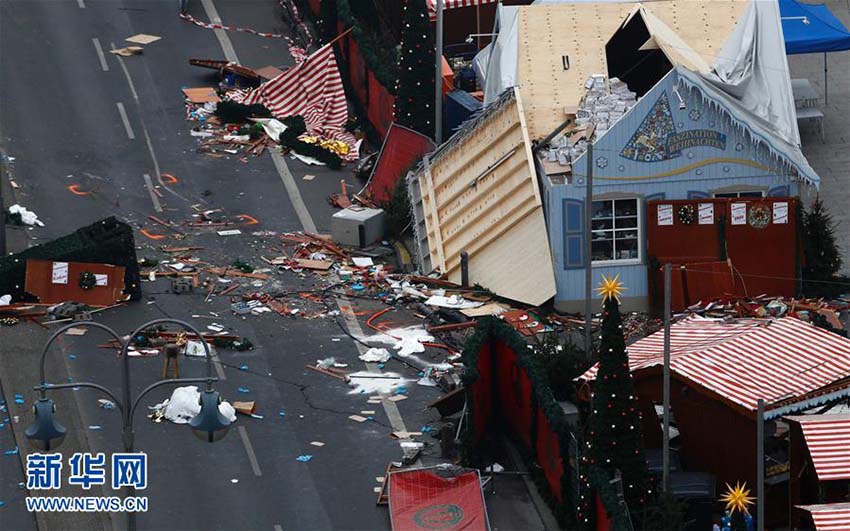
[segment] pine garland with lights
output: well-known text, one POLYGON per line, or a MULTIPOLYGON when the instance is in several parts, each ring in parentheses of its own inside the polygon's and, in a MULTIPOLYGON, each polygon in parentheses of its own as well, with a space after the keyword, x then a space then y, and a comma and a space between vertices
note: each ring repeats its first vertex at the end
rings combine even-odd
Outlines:
MULTIPOLYGON (((588 420, 586 436, 586 452, 582 459, 584 468, 598 468, 613 476, 616 470, 620 470, 624 499, 633 517, 642 513, 652 493, 648 470, 643 450, 640 423, 640 414, 637 408, 622 327, 622 320, 619 308, 619 295, 622 289, 618 278, 604 278, 602 286, 598 290, 604 298, 602 326, 598 369, 591 396, 591 413, 588 420)), ((585 521, 594 511, 592 499, 584 498, 580 513, 580 521, 585 521)), ((588 489, 593 488, 588 478, 583 478, 583 484, 588 489)))
POLYGON ((410 128, 432 138, 434 137, 434 111, 432 106, 435 89, 435 34, 427 13, 426 4, 423 0, 406 0, 405 5, 398 66, 398 79, 395 87, 396 97, 394 107, 394 118, 396 123, 410 128))

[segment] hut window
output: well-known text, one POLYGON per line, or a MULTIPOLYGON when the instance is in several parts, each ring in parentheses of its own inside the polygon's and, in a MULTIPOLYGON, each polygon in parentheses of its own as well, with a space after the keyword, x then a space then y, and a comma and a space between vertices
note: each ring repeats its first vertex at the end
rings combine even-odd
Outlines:
POLYGON ((716 198, 760 198, 764 196, 764 193, 761 191, 737 191, 735 192, 731 192, 715 193, 714 196, 716 198))
POLYGON ((639 207, 640 203, 637 198, 593 201, 592 220, 592 261, 599 262, 633 261, 640 259, 640 238, 639 207))

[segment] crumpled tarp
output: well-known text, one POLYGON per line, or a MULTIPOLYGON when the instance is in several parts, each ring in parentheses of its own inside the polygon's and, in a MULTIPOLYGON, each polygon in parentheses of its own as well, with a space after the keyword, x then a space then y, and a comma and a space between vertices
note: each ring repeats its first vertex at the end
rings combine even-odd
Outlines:
POLYGON ((721 50, 710 73, 700 76, 731 97, 739 106, 757 117, 784 141, 794 146, 799 146, 800 140, 783 36, 781 18, 777 2, 751 1, 747 9, 721 50))
MULTIPOLYGON (((174 389, 170 398, 150 408, 154 412, 164 410, 164 417, 168 420, 176 424, 186 424, 201 411, 200 402, 200 393, 197 386, 187 386, 174 389)), ((220 413, 232 422, 236 420, 236 415, 235 410, 230 403, 223 401, 219 406, 220 413)))

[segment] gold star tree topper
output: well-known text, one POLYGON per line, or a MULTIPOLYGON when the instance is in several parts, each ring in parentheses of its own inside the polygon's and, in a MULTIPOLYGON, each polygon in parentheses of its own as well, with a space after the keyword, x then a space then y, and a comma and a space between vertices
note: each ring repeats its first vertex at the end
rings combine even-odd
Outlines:
POLYGON ((599 295, 603 296, 603 303, 610 298, 615 298, 619 304, 620 302, 620 294, 627 289, 623 285, 619 280, 619 274, 613 277, 609 277, 603 274, 602 276, 602 280, 596 289, 599 295))
POLYGON ((733 489, 727 482, 727 491, 721 499, 721 501, 726 503, 726 508, 731 512, 739 511, 745 514, 749 514, 748 506, 753 504, 754 498, 750 497, 750 489, 746 489, 746 482, 742 484, 736 481, 736 485, 733 489))

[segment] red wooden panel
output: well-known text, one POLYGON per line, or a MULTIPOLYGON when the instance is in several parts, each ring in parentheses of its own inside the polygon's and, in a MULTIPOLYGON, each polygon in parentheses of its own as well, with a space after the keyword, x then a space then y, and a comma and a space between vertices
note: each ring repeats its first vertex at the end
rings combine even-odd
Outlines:
POLYGON ((434 149, 434 144, 429 138, 415 131, 392 123, 381 150, 380 157, 368 184, 368 196, 379 204, 389 200, 398 181, 404 176, 404 172, 421 159, 423 155, 434 149))
POLYGON ((494 354, 496 358, 496 372, 499 413, 499 418, 527 448, 532 448, 531 428, 534 411, 532 404, 532 384, 526 372, 519 364, 517 353, 500 341, 495 341, 494 346, 494 354))
POLYGON ((390 94, 386 88, 381 85, 370 70, 368 74, 368 108, 367 115, 370 122, 376 129, 382 138, 386 135, 388 130, 393 120, 393 115, 394 97, 390 94))
POLYGON ((67 283, 63 284, 53 283, 52 275, 54 262, 50 260, 27 259, 25 290, 38 298, 40 303, 55 304, 67 301, 74 301, 96 306, 108 306, 126 298, 123 292, 124 284, 125 268, 115 265, 74 262, 67 262, 67 283), (107 275, 106 286, 96 286, 86 291, 79 287, 79 275, 84 272, 90 272, 96 275, 107 275))
POLYGON ((561 448, 558 435, 554 432, 542 409, 538 408, 537 413, 537 435, 536 448, 537 460, 543 471, 547 482, 553 494, 559 502, 563 503, 563 495, 561 487, 561 480, 564 473, 563 457, 561 454, 561 448))

